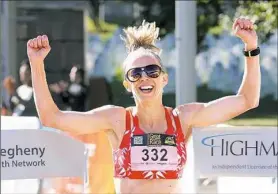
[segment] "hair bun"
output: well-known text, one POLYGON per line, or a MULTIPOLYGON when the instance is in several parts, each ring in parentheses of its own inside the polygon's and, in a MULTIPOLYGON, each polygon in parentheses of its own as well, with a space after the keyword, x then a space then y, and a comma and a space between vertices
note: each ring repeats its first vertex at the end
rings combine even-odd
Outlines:
POLYGON ((143 48, 148 49, 157 54, 159 54, 161 50, 161 49, 155 46, 156 41, 158 40, 159 32, 159 28, 157 27, 156 26, 155 22, 151 23, 145 22, 145 20, 144 19, 141 26, 137 27, 136 26, 132 27, 128 27, 123 30, 125 37, 121 36, 121 38, 124 42, 128 53, 132 52, 140 48, 143 48))

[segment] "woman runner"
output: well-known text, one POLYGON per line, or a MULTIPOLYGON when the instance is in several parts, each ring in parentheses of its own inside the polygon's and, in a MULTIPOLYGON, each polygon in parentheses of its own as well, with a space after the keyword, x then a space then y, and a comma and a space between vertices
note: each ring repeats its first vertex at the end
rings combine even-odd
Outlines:
POLYGON ((251 20, 239 18, 234 21, 232 29, 235 35, 244 42, 245 70, 241 85, 236 95, 227 96, 207 103, 191 103, 172 108, 165 107, 162 102, 163 89, 169 80, 159 55, 160 49, 154 45, 158 38, 159 30, 154 23, 143 22, 140 27, 129 27, 124 30, 125 35, 123 39, 129 53, 123 63, 125 78, 123 84, 127 91, 132 92, 136 106, 127 108, 108 105, 85 112, 63 111, 59 110, 52 99, 47 84, 43 61, 51 49, 46 34, 27 41, 27 51, 32 70, 32 76, 36 106, 41 121, 44 126, 56 128, 70 133, 83 134, 97 133, 103 131, 108 135, 113 151, 115 179, 119 181, 119 187, 116 193, 176 193, 180 192, 178 185, 183 169, 186 164, 186 144, 192 132, 192 127, 203 127, 224 122, 258 106, 260 97, 261 76, 260 72, 258 39, 251 20))

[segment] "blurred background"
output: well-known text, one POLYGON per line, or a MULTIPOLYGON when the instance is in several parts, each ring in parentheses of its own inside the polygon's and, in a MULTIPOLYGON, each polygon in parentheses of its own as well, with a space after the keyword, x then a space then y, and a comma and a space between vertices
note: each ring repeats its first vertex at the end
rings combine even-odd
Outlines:
MULTIPOLYGON (((53 97, 58 106, 63 110, 69 110, 86 111, 107 104, 120 105, 126 107, 134 105, 133 97, 122 87, 123 75, 121 65, 126 56, 126 52, 119 35, 124 27, 141 24, 144 19, 149 22, 155 21, 160 28, 160 40, 157 45, 164 50, 161 57, 170 77, 169 82, 164 91, 164 104, 171 107, 175 106, 176 85, 175 80, 175 70, 177 66, 175 31, 175 0, 135 0, 131 1, 125 0, 108 1, 104 0, 70 1, 45 1, 41 0, 33 1, 6 1, 0 0, 1 22, 0 56, 1 72, 1 115, 24 116, 37 116, 34 103, 29 64, 26 53, 26 44, 28 40, 42 34, 48 35, 52 49, 45 61, 45 66, 48 84, 53 97)), ((244 57, 242 53, 243 45, 240 39, 231 35, 231 27, 235 17, 246 16, 256 23, 255 28, 258 34, 261 51, 260 59, 262 76, 261 99, 260 106, 226 123, 234 125, 277 126, 277 110, 278 104, 277 81, 277 44, 278 24, 277 19, 278 1, 243 1, 197 0, 197 52, 195 62, 197 93, 197 101, 206 102, 227 95, 236 93, 242 80, 244 64, 244 57)))
MULTIPOLYGON (((169 106, 175 106, 175 69, 177 65, 175 41, 175 2, 166 0, 147 1, 143 0, 129 1, 109 1, 93 0, 89 1, 1 1, 1 52, 2 80, 6 84, 1 88, 4 99, 1 107, 13 108, 21 114, 15 103, 9 101, 7 87, 15 93, 17 87, 23 84, 19 72, 23 62, 26 58, 26 41, 40 34, 48 34, 52 50, 46 59, 46 67, 47 79, 54 98, 60 108, 65 109, 82 106, 81 110, 86 110, 106 104, 122 105, 126 107, 134 104, 130 94, 126 93, 122 84, 123 77, 121 65, 126 55, 125 49, 119 36, 122 32, 122 28, 131 25, 140 24, 142 20, 155 21, 160 28, 160 35, 161 39, 157 44, 163 49, 162 60, 168 71, 170 77, 168 86, 165 88, 164 103, 169 106), (74 99, 74 87, 70 87, 75 80, 69 76, 73 67, 73 74, 77 73, 84 81, 79 99, 74 99), (86 99, 86 104, 82 105, 83 99, 86 99), (12 76, 14 83, 10 77, 7 81, 7 76, 12 76)), ((231 26, 234 18, 240 16, 247 16, 255 22, 262 52, 261 57, 262 86, 261 91, 261 102, 258 108, 242 115, 241 117, 258 118, 263 119, 255 123, 266 125, 277 123, 277 104, 278 100, 277 83, 277 1, 221 1, 199 0, 197 4, 197 53, 195 67, 197 75, 197 97, 198 101, 206 102, 225 95, 236 93, 242 80, 244 59, 241 53, 243 45, 239 39, 231 35, 231 26)))
MULTIPOLYGON (((9 100, 11 93, 15 95, 18 87, 22 85, 20 78, 20 68, 26 59, 26 41, 40 34, 47 34, 49 38, 52 49, 46 60, 46 70, 48 83, 53 94, 54 99, 61 109, 75 109, 81 106, 81 110, 88 110, 106 104, 122 105, 126 107, 134 104, 130 94, 126 93, 122 84, 123 77, 121 65, 126 55, 125 49, 119 36, 122 32, 123 27, 142 23, 143 19, 151 22, 155 21, 160 28, 160 35, 161 39, 157 44, 163 49, 162 60, 168 71, 170 78, 168 85, 165 89, 164 102, 166 106, 175 106, 175 69, 177 65, 175 41, 175 1, 157 0, 149 1, 141 0, 131 1, 117 0, 113 1, 95 0, 88 1, 1 1, 1 63, 3 87, 1 87, 3 99, 1 108, 7 108, 13 113, 17 111, 16 115, 25 114, 16 103, 9 100), (73 78, 76 72, 83 81, 77 82, 83 86, 78 99, 75 94, 75 87, 70 87, 76 80, 70 78, 71 69, 73 78), (85 98, 86 103, 82 104, 85 98)), ((277 1, 241 1, 199 0, 197 4, 197 52, 195 66, 197 77, 196 81, 197 87, 197 100, 204 102, 229 94, 234 94, 238 90, 243 74, 244 58, 241 53, 243 45, 239 39, 231 35, 231 26, 235 17, 242 16, 247 16, 255 22, 261 49, 261 67, 262 77, 261 102, 258 108, 242 115, 240 120, 231 123, 242 124, 251 120, 257 125, 277 125, 277 104, 278 100, 277 83, 277 1)), ((29 95, 25 100, 32 99, 29 95)))

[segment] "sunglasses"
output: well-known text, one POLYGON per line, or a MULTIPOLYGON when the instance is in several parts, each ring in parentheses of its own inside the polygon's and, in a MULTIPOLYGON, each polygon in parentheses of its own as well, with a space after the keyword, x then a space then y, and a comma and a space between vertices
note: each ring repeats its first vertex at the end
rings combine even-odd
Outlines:
POLYGON ((129 80, 131 82, 135 82, 139 80, 142 76, 142 75, 144 71, 146 75, 151 78, 156 78, 160 76, 161 72, 164 72, 161 67, 155 64, 151 64, 144 67, 141 67, 133 68, 127 71, 126 76, 125 76, 127 80, 129 80))

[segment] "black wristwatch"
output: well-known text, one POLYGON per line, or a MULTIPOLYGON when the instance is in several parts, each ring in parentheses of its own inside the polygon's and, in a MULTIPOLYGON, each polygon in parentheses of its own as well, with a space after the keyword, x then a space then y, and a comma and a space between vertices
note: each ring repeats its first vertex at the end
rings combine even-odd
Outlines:
POLYGON ((260 54, 260 49, 258 46, 256 49, 249 51, 247 51, 243 50, 243 52, 244 56, 249 57, 251 57, 256 56, 260 54))

